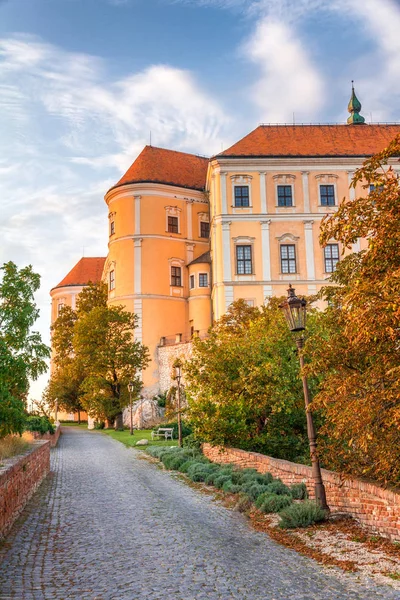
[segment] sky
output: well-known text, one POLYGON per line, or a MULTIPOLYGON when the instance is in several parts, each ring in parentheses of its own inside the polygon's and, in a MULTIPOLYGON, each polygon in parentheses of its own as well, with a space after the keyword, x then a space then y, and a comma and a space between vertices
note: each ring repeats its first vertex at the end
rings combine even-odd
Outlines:
MULTIPOLYGON (((49 292, 83 256, 106 256, 108 217, 103 195, 124 173, 151 137, 152 145, 209 156, 220 152, 262 123, 345 123, 353 78, 367 123, 400 121, 400 0, 191 0, 0 0, 0 183, 1 229, 0 264, 12 260, 20 267, 31 264, 41 276, 41 288, 36 297, 41 314, 36 327, 49 344, 50 306, 49 292)), ((32 397, 39 398, 48 376, 44 376, 30 388, 32 397)))

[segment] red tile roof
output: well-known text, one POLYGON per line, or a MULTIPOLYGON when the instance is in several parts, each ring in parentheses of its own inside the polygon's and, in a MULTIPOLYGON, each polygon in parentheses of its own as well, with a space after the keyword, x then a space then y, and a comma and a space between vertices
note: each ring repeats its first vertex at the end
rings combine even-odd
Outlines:
POLYGON ((239 141, 216 157, 324 157, 370 156, 384 149, 393 138, 400 133, 400 125, 370 124, 372 125, 261 125, 239 141))
POLYGON ((160 183, 198 190, 205 190, 207 169, 209 160, 206 158, 186 153, 149 146, 145 147, 125 174, 112 189, 126 184, 135 183, 143 183, 147 182, 160 183))
POLYGON ((104 257, 83 257, 79 261, 59 284, 52 289, 69 286, 78 286, 87 285, 89 282, 94 283, 98 283, 101 279, 103 269, 106 258, 104 257))

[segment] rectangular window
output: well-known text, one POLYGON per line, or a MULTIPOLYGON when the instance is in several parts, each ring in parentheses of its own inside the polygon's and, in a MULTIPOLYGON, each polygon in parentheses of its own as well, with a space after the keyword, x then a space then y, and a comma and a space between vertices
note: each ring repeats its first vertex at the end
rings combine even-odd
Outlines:
POLYGON ((109 272, 109 290, 114 290, 115 288, 115 271, 113 270, 109 272))
POLYGON ((296 265, 295 245, 280 245, 281 269, 282 274, 289 274, 296 273, 296 265))
POLYGON ((190 289, 194 289, 195 285, 195 277, 194 275, 190 275, 190 289))
POLYGON ((114 235, 115 233, 115 223, 116 222, 112 221, 110 223, 110 235, 114 235))
POLYGON ((206 273, 200 273, 199 276, 199 287, 208 287, 208 274, 206 273))
POLYGON ((252 266, 252 247, 249 245, 236 245, 236 262, 237 274, 252 274, 253 271, 252 266))
POLYGON ((210 226, 208 222, 201 221, 200 224, 200 237, 203 238, 207 238, 208 240, 209 236, 210 226))
POLYGON ((337 263, 339 260, 339 248, 338 244, 328 244, 324 249, 325 273, 332 273, 336 268, 337 263))
POLYGON ((237 207, 249 207, 249 186, 235 186, 234 189, 235 197, 234 206, 237 207))
POLYGON ((181 287, 182 285, 181 271, 181 267, 177 267, 173 266, 171 268, 171 285, 177 287, 181 287))
POLYGON ((168 232, 175 233, 179 233, 179 226, 178 217, 168 216, 168 232))
POLYGON ((288 207, 293 206, 292 187, 293 186, 287 185, 277 185, 278 206, 284 207, 288 207))
POLYGON ((335 190, 334 185, 330 184, 326 185, 320 185, 320 202, 322 206, 334 206, 335 204, 335 190))
POLYGON ((61 311, 64 306, 64 303, 62 302, 61 301, 58 305, 58 316, 60 316, 61 311))

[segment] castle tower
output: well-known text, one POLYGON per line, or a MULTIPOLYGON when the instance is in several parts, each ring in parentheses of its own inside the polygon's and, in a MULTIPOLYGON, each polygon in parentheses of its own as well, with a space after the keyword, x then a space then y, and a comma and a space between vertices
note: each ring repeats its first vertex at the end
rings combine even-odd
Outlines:
POLYGON ((135 332, 136 338, 150 348, 151 364, 142 374, 145 395, 150 397, 159 392, 157 346, 189 340, 194 331, 206 330, 211 322, 209 294, 210 286, 209 263, 193 267, 195 260, 209 250, 209 208, 205 188, 208 159, 189 154, 146 146, 119 182, 108 191, 105 198, 109 211, 109 251, 104 272, 108 282, 110 305, 123 305, 130 311, 138 315, 138 327, 135 332), (190 290, 189 273, 188 264, 197 284, 190 290), (199 273, 200 269, 202 274, 200 287, 199 273))

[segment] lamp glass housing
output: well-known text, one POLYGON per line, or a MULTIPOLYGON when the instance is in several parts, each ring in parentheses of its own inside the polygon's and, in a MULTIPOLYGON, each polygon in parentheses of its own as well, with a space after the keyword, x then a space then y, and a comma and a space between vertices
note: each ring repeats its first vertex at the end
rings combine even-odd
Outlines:
POLYGON ((128 386, 128 391, 131 393, 133 393, 135 386, 133 381, 129 381, 128 386))
POLYGON ((180 366, 176 366, 175 369, 175 373, 176 379, 178 379, 179 380, 181 376, 181 368, 180 366))
POLYGON ((304 331, 306 327, 306 302, 304 299, 300 299, 295 295, 295 291, 290 284, 288 291, 288 297, 280 306, 285 316, 290 331, 295 332, 304 331))

